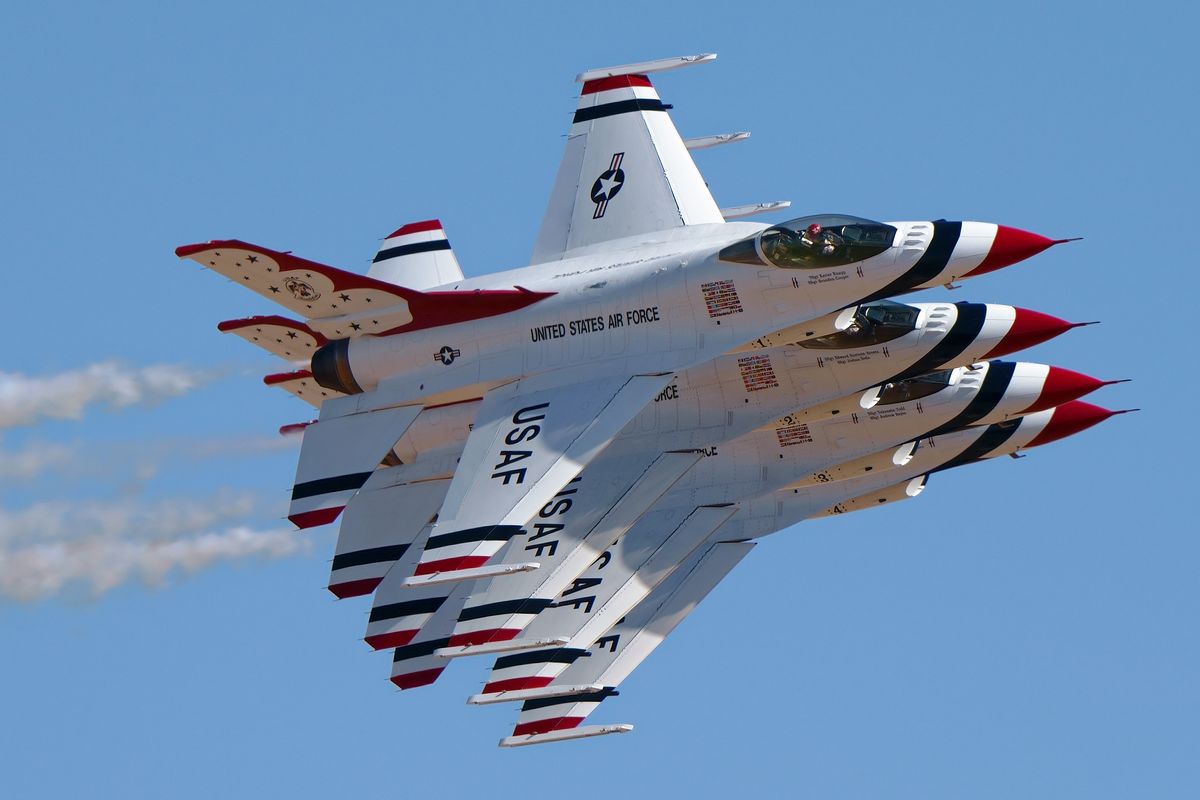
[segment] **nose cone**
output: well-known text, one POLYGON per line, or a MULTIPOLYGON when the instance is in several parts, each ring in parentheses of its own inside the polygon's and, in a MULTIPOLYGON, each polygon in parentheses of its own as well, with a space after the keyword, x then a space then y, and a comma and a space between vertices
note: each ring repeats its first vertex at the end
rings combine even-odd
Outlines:
POLYGON ((1063 368, 1051 366, 1044 382, 1042 390, 1037 400, 1022 413, 1029 414, 1062 405, 1078 399, 1103 386, 1108 385, 1112 381, 1103 381, 1087 375, 1063 368))
POLYGON ((1001 340, 984 358, 989 359, 1007 355, 1036 345, 1049 340, 1076 326, 1081 323, 1071 323, 1056 317, 1014 306, 1015 317, 1011 327, 1001 340))
POLYGON ((1052 246, 1069 240, 1053 240, 1038 234, 998 224, 994 240, 987 255, 980 265, 962 277, 975 276, 1009 266, 1038 254, 1052 246))
POLYGON ((1080 432, 1124 411, 1112 411, 1081 401, 1072 401, 1055 408, 1050 420, 1038 435, 1027 444, 1026 448, 1043 445, 1080 432))

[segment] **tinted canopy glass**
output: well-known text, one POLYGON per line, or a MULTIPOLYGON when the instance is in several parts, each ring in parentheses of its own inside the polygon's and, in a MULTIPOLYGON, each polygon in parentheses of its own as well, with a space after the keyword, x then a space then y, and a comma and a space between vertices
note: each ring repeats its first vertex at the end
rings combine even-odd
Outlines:
POLYGON ((955 370, 950 369, 927 374, 903 381, 885 384, 880 388, 877 405, 885 405, 906 402, 919 399, 936 393, 950 384, 955 370))
POLYGON ((845 330, 800 343, 801 347, 812 349, 850 349, 885 343, 893 340, 915 329, 919 315, 919 308, 891 301, 879 301, 873 303, 861 305, 857 310, 851 323, 845 330))
POLYGON ((757 248, 770 264, 783 268, 817 269, 835 267, 860 261, 876 255, 891 247, 897 232, 893 226, 861 218, 845 215, 815 215, 800 218, 769 228, 759 234, 757 248))

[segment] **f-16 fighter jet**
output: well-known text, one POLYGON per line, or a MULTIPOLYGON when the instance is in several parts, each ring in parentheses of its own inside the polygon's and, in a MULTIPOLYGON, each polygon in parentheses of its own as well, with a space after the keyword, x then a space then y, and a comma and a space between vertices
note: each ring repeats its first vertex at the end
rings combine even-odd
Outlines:
MULTIPOLYGON (((682 139, 649 76, 716 58, 702 55, 592 70, 577 76, 582 87, 563 156, 528 266, 466 278, 438 220, 406 224, 385 238, 366 276, 235 239, 182 246, 176 252, 270 299, 288 313, 227 321, 219 326, 293 363, 290 369, 264 379, 320 409, 317 420, 283 428, 304 433, 288 517, 301 529, 342 520, 329 586, 338 598, 376 593, 367 639, 374 647, 423 652, 421 658, 509 649, 539 607, 545 609, 602 552, 664 510, 689 507, 699 543, 744 515, 724 510, 770 488, 735 476, 719 504, 699 499, 721 457, 754 463, 757 448, 783 447, 838 398, 855 395, 864 415, 891 390, 934 370, 952 370, 961 388, 1007 367, 969 365, 1043 341, 1073 326, 1059 319, 1002 305, 894 302, 888 298, 959 281, 1015 264, 1063 241, 992 223, 946 220, 881 222, 843 214, 815 214, 772 225, 731 220, 788 206, 784 201, 720 209, 695 165, 690 151, 744 139, 744 133, 682 139), (546 510, 573 508, 569 526, 546 510), (878 384, 872 399, 856 395, 878 384)), ((851 457, 829 443, 825 457, 803 462, 805 475, 851 457)), ((967 406, 943 425, 988 423, 987 411, 967 406)), ((429 668, 392 676, 398 685, 427 684, 441 669, 429 668)))

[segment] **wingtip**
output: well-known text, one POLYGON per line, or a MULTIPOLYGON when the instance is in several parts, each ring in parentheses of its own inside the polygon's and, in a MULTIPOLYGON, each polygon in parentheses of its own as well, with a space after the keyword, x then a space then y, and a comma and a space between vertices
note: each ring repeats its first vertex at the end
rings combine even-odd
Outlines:
POLYGON ((185 258, 208 249, 212 246, 212 242, 181 245, 175 248, 175 255, 180 258, 185 258))

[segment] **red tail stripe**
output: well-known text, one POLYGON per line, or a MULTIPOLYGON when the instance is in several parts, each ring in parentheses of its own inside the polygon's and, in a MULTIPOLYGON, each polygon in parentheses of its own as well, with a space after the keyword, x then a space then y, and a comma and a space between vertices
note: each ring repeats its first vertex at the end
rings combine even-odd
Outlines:
POLYGON ((390 239, 399 236, 422 232, 435 231, 443 230, 443 227, 439 220, 435 219, 406 224, 384 238, 390 239))
POLYGON ((487 683, 483 689, 484 694, 525 689, 541 688, 550 684, 554 678, 542 676, 514 678, 487 683))
POLYGON ((465 569, 481 566, 489 560, 490 556, 460 556, 419 564, 414 571, 414 575, 421 575, 465 569))
POLYGON ((584 717, 560 717, 520 724, 514 727, 513 736, 531 735, 551 732, 551 731, 575 728, 583 721, 584 717))
POLYGON ((410 643, 415 636, 419 631, 415 629, 411 630, 397 631, 365 637, 366 643, 376 650, 395 648, 404 646, 410 643))
POLYGON ((431 684, 436 681, 440 674, 444 671, 445 667, 439 667, 432 669, 424 670, 404 675, 397 675, 390 678, 391 682, 399 688, 403 690, 431 684))
POLYGON ((334 507, 321 509, 289 515, 288 519, 300 529, 305 529, 330 523, 337 519, 344 507, 343 505, 334 507))
POLYGON ((636 74, 629 74, 596 79, 585 82, 580 95, 586 95, 604 91, 622 88, 643 87, 652 87, 651 81, 644 75, 636 74))
POLYGON ((381 582, 382 578, 370 578, 345 582, 328 586, 328 590, 332 593, 339 599, 345 599, 351 597, 367 595, 373 592, 381 582))

